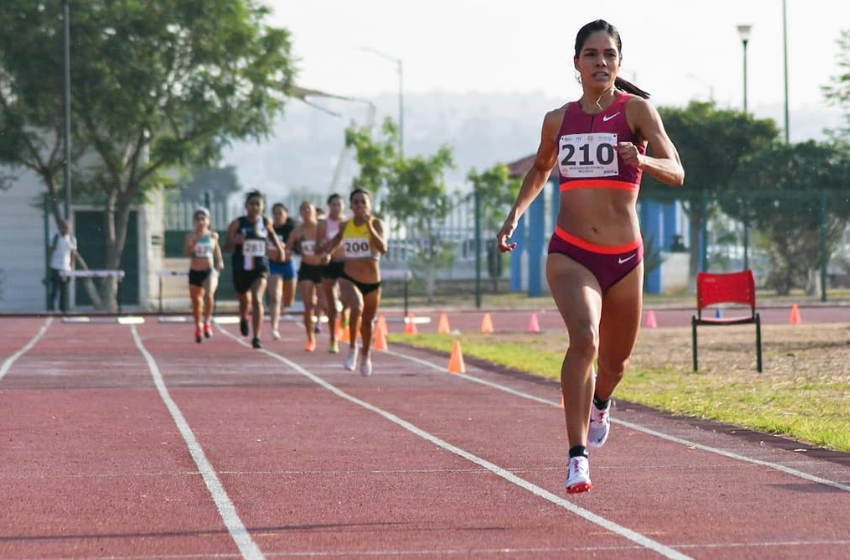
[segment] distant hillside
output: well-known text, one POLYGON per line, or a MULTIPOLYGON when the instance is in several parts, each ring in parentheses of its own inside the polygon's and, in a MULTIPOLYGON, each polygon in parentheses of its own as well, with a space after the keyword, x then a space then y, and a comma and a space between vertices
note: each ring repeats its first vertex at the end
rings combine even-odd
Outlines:
MULTIPOLYGON (((471 168, 483 169, 500 162, 508 162, 528 155, 536 151, 544 113, 569 101, 538 94, 432 94, 405 95, 405 149, 407 154, 432 154, 444 142, 453 147, 458 167, 448 179, 453 188, 463 188, 464 178, 471 168)), ((297 101, 289 102, 285 115, 276 123, 274 136, 260 144, 235 144, 223 163, 236 166, 240 183, 247 188, 257 188, 274 195, 306 190, 324 194, 328 192, 343 148, 345 127, 353 121, 363 124, 366 117, 365 104, 329 102, 319 99, 315 103, 344 115, 336 118, 297 101)), ((840 113, 833 109, 814 108, 804 111, 792 111, 792 141, 824 138, 823 128, 841 126, 840 113)), ((394 94, 373 99, 377 107, 379 124, 388 116, 398 119, 398 99, 394 94)), ((756 116, 773 118, 782 126, 782 106, 754 107, 756 116)), ((356 170, 353 157, 349 157, 338 190, 347 191, 356 170)))

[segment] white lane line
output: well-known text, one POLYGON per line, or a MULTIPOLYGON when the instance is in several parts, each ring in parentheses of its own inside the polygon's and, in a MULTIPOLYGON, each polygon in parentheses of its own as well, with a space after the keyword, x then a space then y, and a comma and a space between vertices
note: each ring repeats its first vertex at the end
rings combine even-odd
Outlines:
POLYGON ((15 361, 31 349, 43 336, 53 321, 53 317, 48 317, 44 325, 40 329, 38 333, 22 348, 7 358, 0 367, 0 382, 4 377, 11 368, 15 361))
MULTIPOLYGON (((534 484, 495 464, 455 446, 440 438, 395 415, 345 392, 292 361, 270 351, 261 348, 261 352, 281 362, 341 398, 377 414, 391 422, 437 446, 484 468, 513 484, 605 529, 672 560, 692 560, 689 556, 596 514, 534 484)), ((249 344, 221 328, 225 334, 244 346, 250 348, 249 344)))
POLYGON ((239 517, 235 507, 230 499, 192 430, 179 408, 173 400, 166 386, 162 375, 153 357, 144 346, 138 333, 136 326, 132 324, 131 331, 138 348, 146 360, 155 384, 161 398, 168 409, 177 426, 230 534, 245 560, 267 560, 264 556, 239 517))
MULTIPOLYGON (((631 422, 611 418, 612 423, 621 425, 633 430, 657 437, 668 441, 722 456, 735 460, 770 468, 792 476, 846 491, 850 491, 850 485, 841 483, 826 479, 780 464, 752 458, 732 452, 698 443, 674 436, 669 435, 631 422)), ((467 374, 449 374, 445 368, 436 365, 426 360, 388 350, 386 354, 406 359, 458 378, 477 383, 523 398, 551 406, 560 408, 560 403, 533 395, 467 374)))
MULTIPOLYGON (((344 556, 348 557, 375 556, 437 556, 460 555, 467 556, 485 554, 500 555, 537 553, 535 554, 582 552, 621 552, 643 550, 638 546, 609 546, 517 548, 470 548, 459 549, 393 550, 389 549, 368 551, 359 550, 355 551, 275 551, 267 553, 270 558, 281 557, 327 557, 344 556)), ((786 541, 753 543, 681 544, 676 547, 690 549, 759 548, 799 547, 806 546, 843 546, 850 545, 850 540, 819 540, 815 541, 786 541)), ((176 554, 120 556, 70 557, 53 558, 52 560, 184 560, 200 558, 206 559, 237 558, 238 554, 218 553, 208 554, 176 554)), ((17 558, 12 560, 44 560, 40 558, 17 558)))

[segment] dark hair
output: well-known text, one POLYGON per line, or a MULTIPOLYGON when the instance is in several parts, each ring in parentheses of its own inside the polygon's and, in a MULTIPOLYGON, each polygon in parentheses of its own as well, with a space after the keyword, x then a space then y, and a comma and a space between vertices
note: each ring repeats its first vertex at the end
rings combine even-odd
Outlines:
POLYGON ((327 199, 326 203, 329 205, 335 200, 338 199, 342 199, 341 195, 337 193, 332 193, 327 199))
POLYGON ((264 197, 262 193, 258 190, 251 190, 246 193, 245 198, 245 204, 247 204, 250 200, 250 199, 254 197, 259 197, 264 203, 264 197))
POLYGON ((282 208, 289 215, 289 211, 285 204, 278 202, 273 205, 272 210, 273 212, 279 208, 282 208))
POLYGON ((353 190, 350 195, 349 200, 350 203, 353 203, 353 198, 358 194, 363 194, 368 197, 371 202, 372 198, 372 197, 369 191, 360 187, 358 187, 353 190))
MULTIPOLYGON (((577 34, 575 45, 575 58, 579 57, 584 44, 590 35, 599 31, 603 31, 613 38, 616 44, 619 57, 622 61, 622 41, 618 30, 612 24, 600 19, 589 23, 583 26, 577 34)), ((618 76, 615 80, 615 87, 621 90, 638 96, 646 99, 650 97, 650 94, 624 79, 618 76)))

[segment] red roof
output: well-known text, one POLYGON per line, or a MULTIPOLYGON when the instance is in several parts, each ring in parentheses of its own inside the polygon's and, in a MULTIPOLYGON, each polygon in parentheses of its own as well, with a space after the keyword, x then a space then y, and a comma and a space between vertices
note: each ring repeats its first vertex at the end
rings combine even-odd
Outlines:
MULTIPOLYGON (((511 177, 524 177, 527 172, 532 168, 537 154, 532 154, 509 163, 507 165, 509 169, 511 177)), ((558 179, 558 169, 556 165, 549 174, 549 179, 558 179)))

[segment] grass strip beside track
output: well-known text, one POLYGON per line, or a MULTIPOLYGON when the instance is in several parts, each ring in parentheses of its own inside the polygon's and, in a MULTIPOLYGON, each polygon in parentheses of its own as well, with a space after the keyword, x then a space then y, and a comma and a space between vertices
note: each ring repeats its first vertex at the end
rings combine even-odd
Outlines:
MULTIPOLYGON (((769 366, 763 375, 736 367, 716 367, 695 373, 680 364, 672 364, 650 344, 645 347, 639 342, 633 357, 633 364, 616 393, 617 398, 681 415, 721 421, 774 434, 781 434, 816 445, 850 453, 850 431, 847 426, 850 415, 850 376, 846 372, 802 371, 798 369, 791 374, 771 372, 769 366)), ((557 380, 568 343, 566 335, 546 336, 524 333, 508 333, 488 335, 465 333, 458 336, 428 334, 413 335, 391 334, 390 342, 403 342, 411 345, 430 348, 448 353, 455 339, 461 340, 464 355, 472 356, 527 373, 557 380)), ((669 340, 672 331, 688 329, 659 329, 648 335, 669 340)), ((686 347, 688 360, 691 351, 686 347)))

